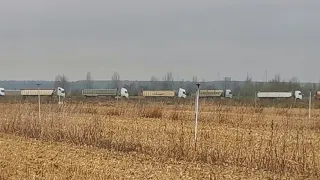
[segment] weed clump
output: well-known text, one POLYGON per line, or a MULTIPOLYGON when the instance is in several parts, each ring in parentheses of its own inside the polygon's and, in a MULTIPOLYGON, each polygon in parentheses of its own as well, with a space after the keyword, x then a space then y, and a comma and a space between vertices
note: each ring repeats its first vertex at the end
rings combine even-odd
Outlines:
POLYGON ((163 116, 163 108, 161 107, 153 107, 151 108, 147 108, 142 111, 141 116, 147 118, 162 118, 163 116))

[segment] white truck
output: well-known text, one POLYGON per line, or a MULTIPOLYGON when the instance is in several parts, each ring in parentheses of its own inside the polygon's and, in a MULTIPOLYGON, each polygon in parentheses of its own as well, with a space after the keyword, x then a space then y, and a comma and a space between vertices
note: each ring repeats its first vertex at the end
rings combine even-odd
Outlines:
POLYGON ((65 97, 65 90, 63 88, 59 87, 55 89, 21 89, 20 91, 20 95, 24 97, 31 96, 58 96, 65 97))
POLYGON ((231 99, 233 97, 232 92, 230 89, 226 89, 225 91, 223 90, 200 90, 199 97, 202 98, 211 98, 218 97, 222 98, 222 97, 226 98, 230 98, 231 99))
POLYGON ((20 96, 21 94, 21 90, 17 90, 5 89, 5 96, 20 96))
POLYGON ((82 95, 86 97, 91 97, 108 96, 112 96, 116 97, 118 96, 128 98, 129 96, 129 94, 126 88, 120 88, 120 92, 119 93, 117 88, 115 89, 83 89, 82 91, 82 95))
POLYGON ((298 99, 302 100, 302 95, 301 91, 297 91, 299 90, 292 92, 291 91, 287 92, 257 92, 257 98, 262 99, 282 99, 289 98, 298 99))
POLYGON ((0 88, 0 96, 5 96, 5 89, 4 88, 0 88))
POLYGON ((180 87, 177 93, 173 90, 144 90, 143 89, 142 96, 147 97, 171 97, 186 98, 186 90, 181 88, 180 87))

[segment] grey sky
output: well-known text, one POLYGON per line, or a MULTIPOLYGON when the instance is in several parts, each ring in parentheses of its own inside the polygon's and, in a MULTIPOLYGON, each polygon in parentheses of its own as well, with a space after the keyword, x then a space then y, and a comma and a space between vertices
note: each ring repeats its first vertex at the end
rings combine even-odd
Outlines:
POLYGON ((316 0, 218 0, 164 0, 158 1, 148 0, 29 0, 0 0, 0 79, 13 79, 17 80, 32 79, 53 80, 55 75, 64 73, 72 80, 84 79, 87 71, 91 72, 94 79, 109 79, 114 71, 119 71, 121 79, 142 80, 149 80, 152 75, 160 77, 164 76, 165 72, 172 71, 175 75, 179 74, 179 78, 190 79, 196 74, 200 79, 217 80, 220 71, 220 77, 229 76, 239 81, 245 79, 247 72, 256 80, 264 80, 267 69, 269 79, 278 71, 286 80, 295 75, 300 81, 319 81, 320 77, 318 70, 320 66, 320 24, 318 20, 320 16, 320 1, 316 0))

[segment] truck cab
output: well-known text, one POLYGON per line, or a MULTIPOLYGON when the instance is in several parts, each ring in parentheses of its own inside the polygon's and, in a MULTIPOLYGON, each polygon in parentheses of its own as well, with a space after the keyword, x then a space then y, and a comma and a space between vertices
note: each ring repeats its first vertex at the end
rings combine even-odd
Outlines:
POLYGON ((186 90, 181 88, 179 88, 178 95, 179 98, 186 98, 186 90))
POLYGON ((299 99, 302 100, 302 95, 301 91, 295 91, 294 93, 295 97, 294 95, 295 99, 299 99))
POLYGON ((124 97, 128 98, 129 96, 129 94, 126 88, 121 88, 120 92, 120 96, 123 97, 124 97))
POLYGON ((5 96, 5 89, 4 88, 0 88, 0 96, 5 96))
POLYGON ((65 97, 66 93, 65 95, 65 90, 63 88, 59 87, 57 89, 57 96, 65 97))
POLYGON ((318 100, 320 99, 320 91, 316 91, 314 97, 317 101, 318 100))
POLYGON ((233 95, 232 96, 232 91, 229 89, 228 88, 225 92, 225 96, 226 98, 230 98, 231 99, 233 95))

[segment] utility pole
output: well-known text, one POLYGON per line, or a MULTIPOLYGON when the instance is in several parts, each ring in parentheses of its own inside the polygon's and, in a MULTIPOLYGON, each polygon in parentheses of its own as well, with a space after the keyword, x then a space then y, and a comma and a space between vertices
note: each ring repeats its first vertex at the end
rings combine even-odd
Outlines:
POLYGON ((257 99, 257 91, 255 91, 254 101, 254 105, 256 109, 257 99))
POLYGON ((197 85, 196 101, 196 107, 195 112, 196 110, 195 114, 196 118, 195 116, 195 132, 194 137, 195 149, 196 151, 197 139, 197 133, 198 119, 199 103, 199 91, 200 93, 199 89, 200 85, 199 83, 195 85, 197 85))
POLYGON ((312 95, 312 91, 310 88, 309 93, 309 120, 311 117, 311 99, 312 95))
POLYGON ((265 82, 267 83, 268 82, 267 71, 266 69, 265 71, 265 82))
POLYGON ((40 111, 41 113, 41 109, 40 106, 41 108, 40 95, 40 85, 42 84, 39 83, 37 84, 38 88, 38 92, 37 90, 38 94, 38 112, 39 122, 41 119, 41 114, 40 111))

